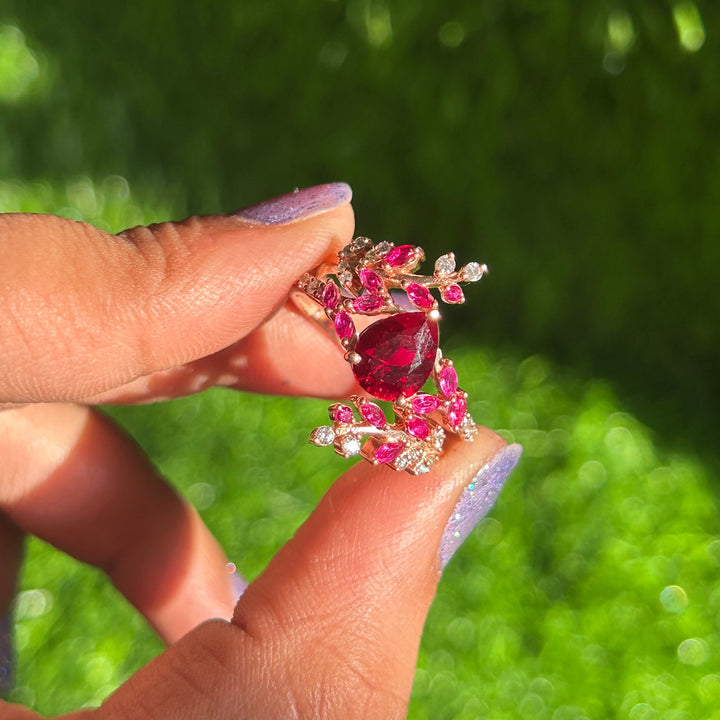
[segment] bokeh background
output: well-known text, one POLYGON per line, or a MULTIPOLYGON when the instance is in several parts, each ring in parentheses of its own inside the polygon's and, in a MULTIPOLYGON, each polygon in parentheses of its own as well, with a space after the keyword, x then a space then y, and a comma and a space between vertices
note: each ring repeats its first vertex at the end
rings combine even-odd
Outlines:
MULTIPOLYGON (((455 359, 477 420, 524 444, 526 455, 496 507, 449 566, 427 624, 410 709, 411 718, 670 719, 720 718, 720 526, 718 522, 720 255, 720 7, 716 3, 662 0, 504 1, 280 0, 269 2, 151 0, 114 6, 89 0, 0 0, 0 211, 52 211, 112 229, 173 217, 229 211, 300 186, 345 179, 354 187, 358 231, 375 239, 420 243, 432 259, 449 250, 492 267, 466 305, 446 313, 444 346, 455 359)), ((305 429, 323 422, 325 403, 215 392, 154 407, 109 409, 198 508, 242 571, 253 578, 303 519, 344 464, 307 444, 305 429)), ((32 541, 16 611, 17 683, 11 697, 49 714, 98 703, 161 645, 100 575, 32 541)))

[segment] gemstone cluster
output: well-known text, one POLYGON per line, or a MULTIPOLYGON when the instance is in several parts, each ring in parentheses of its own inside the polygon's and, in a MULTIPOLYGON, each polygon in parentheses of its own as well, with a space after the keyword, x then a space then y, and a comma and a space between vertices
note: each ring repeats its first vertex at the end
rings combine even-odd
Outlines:
POLYGON ((348 403, 333 403, 329 409, 330 425, 319 426, 312 433, 309 441, 318 446, 333 446, 336 453, 344 457, 359 455, 372 462, 417 475, 428 471, 439 459, 448 433, 456 434, 466 441, 473 441, 477 427, 467 411, 467 395, 459 386, 457 373, 451 361, 443 356, 439 348, 438 303, 430 289, 437 289, 443 302, 454 305, 465 301, 461 283, 479 281, 488 268, 473 261, 456 270, 455 256, 450 252, 437 259, 432 276, 418 274, 417 270, 425 256, 421 247, 413 245, 374 244, 369 238, 358 237, 340 251, 337 266, 302 276, 297 287, 318 304, 332 325, 360 387, 367 395, 352 395, 348 403), (369 398, 392 402, 393 418, 389 419, 381 407, 369 398), (360 331, 361 318, 368 316, 376 319, 360 331), (434 391, 427 390, 428 380, 434 384, 434 391))

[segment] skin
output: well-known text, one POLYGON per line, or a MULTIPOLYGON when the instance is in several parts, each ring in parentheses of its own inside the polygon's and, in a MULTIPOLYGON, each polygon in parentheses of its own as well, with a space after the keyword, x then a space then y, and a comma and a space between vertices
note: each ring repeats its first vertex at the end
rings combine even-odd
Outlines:
MULTIPOLYGON (((196 513, 157 472, 130 437, 90 406, 98 402, 147 402, 186 395, 213 385, 270 393, 338 398, 356 389, 338 345, 285 301, 295 279, 328 258, 353 237, 353 213, 347 204, 303 220, 272 227, 253 225, 234 217, 210 217, 136 228, 112 236, 83 223, 42 215, 0 215, 0 308, 0 404, 0 557, 0 616, 12 605, 24 534, 32 533, 82 561, 98 566, 168 643, 167 649, 122 686, 99 708, 63 716, 85 720, 239 718, 405 718, 423 624, 440 576, 438 548, 445 525, 465 485, 505 441, 482 427, 475 442, 452 444, 441 463, 421 479, 362 462, 351 467, 332 486, 311 516, 234 605, 222 550, 196 513)), ((2 720, 37 718, 30 710, 0 702, 2 720)))

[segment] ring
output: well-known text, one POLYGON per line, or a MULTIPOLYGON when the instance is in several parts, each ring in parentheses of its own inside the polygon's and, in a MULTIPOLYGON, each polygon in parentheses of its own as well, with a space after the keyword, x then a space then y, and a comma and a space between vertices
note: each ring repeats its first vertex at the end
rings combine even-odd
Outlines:
POLYGON ((416 270, 425 257, 420 246, 377 243, 359 236, 339 252, 337 263, 325 263, 299 279, 292 298, 310 316, 326 324, 341 343, 358 384, 373 399, 392 402, 394 421, 389 421, 381 406, 362 395, 351 395, 349 404, 333 403, 329 408, 330 424, 314 428, 309 441, 316 446, 333 446, 336 453, 346 459, 357 454, 371 462, 416 475, 427 472, 439 460, 448 433, 456 434, 465 441, 472 441, 478 431, 467 409, 467 394, 459 386, 457 373, 452 361, 444 357, 439 347, 438 301, 429 290, 435 287, 446 304, 462 304, 465 298, 460 284, 479 281, 488 271, 487 266, 472 261, 457 270, 454 253, 444 254, 436 260, 433 275, 416 274, 416 270))

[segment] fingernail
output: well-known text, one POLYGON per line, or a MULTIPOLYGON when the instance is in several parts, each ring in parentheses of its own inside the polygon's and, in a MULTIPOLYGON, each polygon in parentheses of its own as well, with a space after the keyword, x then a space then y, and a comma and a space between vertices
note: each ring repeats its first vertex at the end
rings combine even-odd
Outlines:
POLYGON ((263 225, 280 225, 307 218, 349 202, 352 197, 352 190, 349 185, 343 182, 337 182, 296 190, 292 192, 240 210, 235 214, 239 217, 250 222, 263 225))
POLYGON ((9 692, 13 686, 13 667, 14 655, 12 645, 12 617, 9 613, 0 620, 0 693, 9 692))
POLYGON ((485 517, 493 506, 508 477, 518 462, 522 453, 522 446, 514 444, 504 447, 485 464, 464 490, 451 515, 442 537, 440 548, 441 569, 444 568, 481 519, 485 517))
POLYGON ((227 571, 230 573, 230 578, 233 595, 236 602, 244 592, 249 583, 247 581, 237 570, 235 563, 229 562, 226 566, 227 571))

